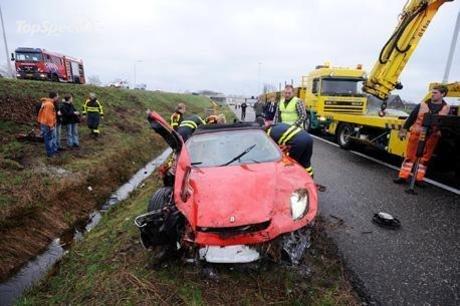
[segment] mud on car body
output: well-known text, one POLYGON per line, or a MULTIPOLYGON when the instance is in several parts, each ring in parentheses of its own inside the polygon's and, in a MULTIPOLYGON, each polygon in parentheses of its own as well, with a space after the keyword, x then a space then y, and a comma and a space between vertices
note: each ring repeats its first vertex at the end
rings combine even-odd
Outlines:
POLYGON ((160 115, 152 111, 148 117, 151 126, 172 148, 174 157, 162 173, 165 186, 155 192, 148 205, 148 212, 137 217, 134 224, 140 229, 142 243, 147 248, 167 250, 174 252, 180 250, 184 256, 215 263, 247 263, 266 257, 277 261, 284 258, 293 263, 298 262, 309 243, 308 228, 316 216, 318 207, 316 187, 312 179, 299 164, 281 152, 278 146, 257 126, 245 123, 226 125, 205 126, 197 130, 189 140, 184 144, 181 138, 160 115))

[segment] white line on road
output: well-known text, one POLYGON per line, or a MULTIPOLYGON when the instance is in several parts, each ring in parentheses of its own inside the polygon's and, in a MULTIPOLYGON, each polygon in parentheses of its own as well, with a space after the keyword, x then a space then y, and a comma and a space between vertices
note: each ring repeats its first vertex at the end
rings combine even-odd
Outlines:
MULTIPOLYGON (((399 168, 395 166, 379 160, 356 151, 350 150, 351 153, 379 164, 397 171, 399 171, 399 168)), ((425 182, 437 187, 453 193, 459 195, 460 195, 460 190, 441 183, 433 180, 431 179, 425 178, 424 180, 425 182)), ((336 147, 340 147, 338 144, 311 134, 310 134, 313 138, 329 144, 336 147)))

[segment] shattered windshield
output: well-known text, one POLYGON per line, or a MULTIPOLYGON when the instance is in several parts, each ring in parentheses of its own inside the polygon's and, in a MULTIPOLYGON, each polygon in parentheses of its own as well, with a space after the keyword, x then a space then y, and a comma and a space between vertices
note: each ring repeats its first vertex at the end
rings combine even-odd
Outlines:
POLYGON ((241 155, 241 157, 232 162, 229 166, 254 163, 269 162, 277 160, 281 158, 281 154, 275 145, 262 130, 248 130, 230 131, 225 131, 208 133, 195 135, 187 141, 186 146, 191 158, 192 165, 199 167, 206 167, 221 166, 241 155), (244 154, 241 152, 248 152, 244 154))
POLYGON ((16 60, 19 61, 41 61, 42 59, 42 53, 36 52, 30 52, 26 53, 20 52, 22 53, 17 52, 16 55, 16 60))

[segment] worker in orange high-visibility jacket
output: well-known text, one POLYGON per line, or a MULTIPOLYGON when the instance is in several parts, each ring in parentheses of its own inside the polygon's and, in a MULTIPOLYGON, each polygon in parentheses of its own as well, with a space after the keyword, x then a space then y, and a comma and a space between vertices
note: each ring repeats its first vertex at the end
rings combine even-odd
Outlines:
MULTIPOLYGON (((444 86, 440 85, 432 88, 432 98, 421 103, 414 109, 406 120, 404 125, 399 134, 400 138, 405 138, 408 130, 409 132, 409 137, 406 150, 405 158, 401 167, 398 178, 394 180, 395 183, 400 184, 407 182, 409 178, 417 158, 416 154, 420 136, 422 129, 422 125, 424 117, 426 113, 441 115, 448 115, 449 111, 449 106, 443 99, 449 90, 444 86)), ((427 167, 441 135, 440 131, 436 126, 432 126, 427 133, 425 147, 423 152, 423 156, 421 156, 418 170, 416 174, 416 183, 420 184, 424 179, 427 167)))

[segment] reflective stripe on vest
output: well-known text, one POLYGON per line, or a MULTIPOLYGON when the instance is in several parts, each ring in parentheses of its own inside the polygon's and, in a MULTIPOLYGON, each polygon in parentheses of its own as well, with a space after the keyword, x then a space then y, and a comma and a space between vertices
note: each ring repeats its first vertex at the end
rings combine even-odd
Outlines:
POLYGON ((281 117, 281 122, 289 124, 293 124, 298 120, 298 116, 297 112, 296 105, 299 99, 297 97, 293 97, 288 103, 286 107, 285 104, 285 100, 286 99, 282 98, 279 104, 280 115, 281 117))
POLYGON ((88 106, 86 109, 87 112, 95 112, 99 113, 100 111, 99 107, 94 107, 88 106))
POLYGON ((302 131, 301 130, 299 127, 295 126, 291 126, 289 129, 284 132, 278 141, 279 146, 280 145, 284 145, 290 140, 297 134, 302 131))
POLYGON ((171 116, 170 122, 171 120, 171 126, 174 127, 179 125, 180 117, 181 116, 176 113, 173 113, 171 116))
POLYGON ((194 129, 196 129, 198 127, 196 123, 193 121, 189 120, 185 120, 181 122, 180 127, 188 127, 194 129))
POLYGON ((426 166, 420 163, 418 167, 418 170, 416 174, 416 181, 423 181, 426 173, 426 166))
MULTIPOLYGON (((426 113, 430 113, 430 110, 427 101, 420 103, 420 108, 415 122, 410 129, 411 132, 420 133, 421 133, 422 129, 423 120, 426 113)), ((446 103, 437 114, 440 115, 448 115, 449 111, 449 107, 446 103)), ((435 132, 433 129, 431 133, 435 132)))
POLYGON ((399 173, 399 177, 404 179, 408 179, 412 170, 414 163, 410 161, 406 160, 405 159, 402 165, 399 173))

